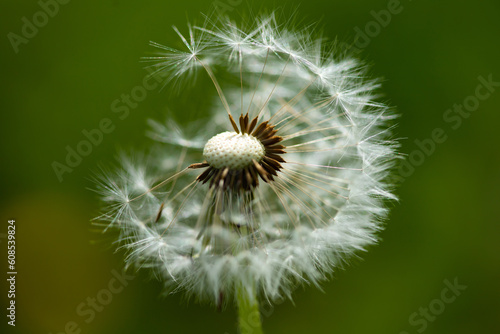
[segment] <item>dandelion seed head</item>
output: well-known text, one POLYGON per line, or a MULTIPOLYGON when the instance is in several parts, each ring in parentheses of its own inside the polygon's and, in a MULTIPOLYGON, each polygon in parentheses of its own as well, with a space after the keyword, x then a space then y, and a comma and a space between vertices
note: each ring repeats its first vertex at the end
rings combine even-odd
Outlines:
POLYGON ((198 75, 206 75, 213 83, 214 104, 209 117, 181 127, 169 119, 164 124, 152 120, 149 136, 160 143, 149 154, 133 158, 121 157, 122 169, 115 173, 104 173, 98 190, 107 207, 98 219, 106 226, 116 227, 120 234, 118 241, 127 252, 126 266, 149 269, 165 283, 166 291, 184 291, 200 300, 219 304, 222 294, 227 302, 234 297, 235 291, 258 291, 264 299, 271 301, 283 297, 289 297, 296 286, 302 284, 317 285, 333 271, 344 267, 351 258, 377 242, 377 235, 388 212, 384 201, 396 199, 387 180, 395 159, 398 146, 391 133, 394 114, 390 108, 377 101, 379 82, 368 77, 366 66, 351 58, 339 59, 334 54, 342 54, 342 50, 327 50, 325 38, 316 38, 306 29, 298 30, 279 23, 274 14, 257 19, 255 26, 243 27, 223 18, 214 23, 208 22, 201 27, 189 26, 186 35, 175 29, 185 50, 178 50, 153 42, 159 53, 147 59, 154 70, 173 86, 198 75))

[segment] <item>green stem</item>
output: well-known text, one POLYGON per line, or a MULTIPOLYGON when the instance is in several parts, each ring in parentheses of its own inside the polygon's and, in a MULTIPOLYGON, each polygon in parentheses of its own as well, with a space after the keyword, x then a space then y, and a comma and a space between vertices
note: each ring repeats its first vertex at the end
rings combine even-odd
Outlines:
POLYGON ((238 290, 237 302, 238 300, 238 313, 240 334, 263 334, 260 314, 258 301, 256 295, 254 288, 250 296, 248 291, 242 288, 238 290))

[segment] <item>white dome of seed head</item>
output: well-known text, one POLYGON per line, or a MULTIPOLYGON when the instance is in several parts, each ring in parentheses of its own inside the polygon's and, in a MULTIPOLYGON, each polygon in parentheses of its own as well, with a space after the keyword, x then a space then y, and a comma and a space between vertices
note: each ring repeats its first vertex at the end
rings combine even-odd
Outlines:
POLYGON ((237 170, 251 165, 253 160, 260 162, 265 155, 265 151, 263 146, 257 138, 247 134, 239 134, 235 132, 231 132, 227 131, 216 135, 209 140, 206 144, 203 151, 203 156, 210 166, 217 169, 228 168, 232 170, 237 170))

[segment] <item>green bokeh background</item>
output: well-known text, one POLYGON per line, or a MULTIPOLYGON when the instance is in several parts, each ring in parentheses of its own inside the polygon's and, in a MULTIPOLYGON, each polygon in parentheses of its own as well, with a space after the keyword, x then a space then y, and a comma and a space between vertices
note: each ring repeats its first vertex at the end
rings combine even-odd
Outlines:
MULTIPOLYGON (((15 54, 7 37, 8 32, 21 33, 22 17, 31 18, 40 8, 36 1, 1 0, 1 164, 1 269, 5 272, 7 219, 17 219, 17 326, 7 333, 62 333, 70 320, 76 322, 83 333, 236 333, 236 314, 232 308, 220 313, 207 306, 186 302, 179 294, 160 298, 161 284, 141 272, 89 323, 75 312, 78 305, 108 286, 113 270, 122 270, 122 254, 114 254, 108 240, 92 232, 89 220, 98 214, 98 203, 89 178, 99 164, 111 164, 118 149, 143 148, 151 142, 145 136, 147 118, 163 119, 169 109, 181 122, 196 117, 206 109, 214 88, 198 89, 195 97, 186 92, 177 97, 167 91, 153 91, 122 121, 111 112, 110 103, 142 82, 145 72, 138 60, 149 52, 149 39, 168 45, 179 44, 171 25, 185 27, 186 19, 199 19, 213 7, 211 1, 133 1, 129 0, 73 1, 60 6, 59 13, 15 54), (59 182, 51 166, 53 161, 64 162, 66 145, 73 147, 84 138, 81 131, 96 128, 103 117, 111 118, 116 127, 72 173, 65 174, 63 182, 59 182)), ((422 327, 409 324, 410 315, 440 298, 445 279, 468 286, 466 290, 427 326, 424 333, 500 333, 499 200, 500 179, 499 130, 500 87, 455 130, 442 119, 446 110, 474 95, 479 75, 500 81, 500 2, 494 0, 464 1, 401 0, 402 11, 372 39, 360 56, 370 61, 374 75, 383 76, 386 99, 402 113, 397 133, 404 138, 402 151, 408 155, 418 149, 414 140, 429 138, 434 128, 442 128, 448 138, 397 188, 401 203, 395 204, 381 242, 344 271, 337 271, 332 280, 323 284, 323 292, 311 286, 296 290, 293 303, 288 300, 265 312, 264 329, 266 333, 414 333, 422 327)), ((296 14, 306 22, 321 20, 326 36, 350 43, 355 36, 355 27, 362 29, 375 18, 369 12, 386 9, 388 1, 265 1, 237 4, 230 14, 236 17, 278 7, 296 14)), ((5 285, 1 287, 2 310, 6 307, 5 285)), ((2 311, 2 326, 7 322, 2 311)), ((202 79, 200 85, 210 85, 202 79)))

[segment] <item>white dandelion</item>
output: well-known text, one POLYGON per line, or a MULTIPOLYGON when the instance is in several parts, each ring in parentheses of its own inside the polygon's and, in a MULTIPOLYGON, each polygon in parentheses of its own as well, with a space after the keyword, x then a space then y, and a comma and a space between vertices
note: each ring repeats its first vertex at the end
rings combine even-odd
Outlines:
MULTIPOLYGON (((123 158, 123 168, 114 174, 103 176, 99 190, 109 209, 100 218, 107 227, 118 228, 120 244, 129 252, 125 262, 130 266, 151 268, 165 283, 168 290, 183 290, 198 299, 219 305, 235 299, 241 309, 257 307, 257 297, 268 302, 288 296, 299 283, 317 284, 356 253, 377 242, 376 235, 387 212, 383 201, 395 198, 386 180, 396 156, 397 142, 391 139, 389 122, 395 117, 387 107, 375 100, 378 81, 366 79, 366 69, 353 59, 337 58, 338 50, 328 52, 320 39, 315 39, 306 30, 296 31, 279 25, 272 14, 259 20, 257 25, 248 29, 240 27, 228 19, 202 27, 190 26, 186 37, 175 28, 186 50, 178 50, 152 42, 159 50, 157 56, 148 58, 155 70, 168 81, 178 81, 203 73, 209 76, 214 85, 214 107, 209 118, 183 130, 170 120, 165 124, 151 121, 151 136, 164 144, 141 159, 123 158)), ((191 112, 188 104, 183 112, 191 112)))

